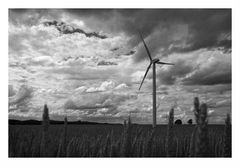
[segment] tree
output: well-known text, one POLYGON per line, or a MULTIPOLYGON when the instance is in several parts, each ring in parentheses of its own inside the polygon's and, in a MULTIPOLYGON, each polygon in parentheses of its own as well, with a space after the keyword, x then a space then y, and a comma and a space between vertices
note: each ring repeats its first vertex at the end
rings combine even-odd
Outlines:
POLYGON ((193 123, 192 120, 193 119, 190 119, 186 122, 190 125, 193 123))
POLYGON ((179 119, 178 118, 175 122, 176 125, 181 125, 182 123, 183 122, 179 119))

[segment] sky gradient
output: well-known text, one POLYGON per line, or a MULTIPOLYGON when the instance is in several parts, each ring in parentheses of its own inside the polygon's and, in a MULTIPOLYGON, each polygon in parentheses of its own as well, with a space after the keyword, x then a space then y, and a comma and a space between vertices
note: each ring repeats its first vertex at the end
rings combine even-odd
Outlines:
POLYGON ((154 58, 159 58, 163 61, 174 63, 174 66, 156 66, 157 78, 157 124, 166 123, 169 110, 173 107, 175 108, 175 119, 181 119, 185 124, 188 119, 193 119, 193 97, 199 97, 201 102, 207 103, 209 107, 208 111, 210 123, 223 123, 227 113, 231 113, 231 9, 210 9, 206 10, 196 9, 192 10, 186 9, 129 10, 65 9, 17 9, 9 9, 9 69, 9 118, 20 119, 41 119, 44 104, 48 105, 51 119, 62 120, 67 115, 70 120, 79 120, 115 123, 121 123, 131 114, 133 123, 152 123, 152 74, 151 69, 140 91, 138 89, 149 62, 146 51, 137 32, 141 31, 151 53, 154 58))

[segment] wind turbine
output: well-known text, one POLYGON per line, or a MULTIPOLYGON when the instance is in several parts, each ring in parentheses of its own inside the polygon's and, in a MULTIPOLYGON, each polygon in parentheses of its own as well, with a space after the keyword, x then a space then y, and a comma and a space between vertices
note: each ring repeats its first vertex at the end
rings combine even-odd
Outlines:
POLYGON ((150 52, 140 32, 139 31, 140 36, 145 48, 149 58, 150 62, 149 66, 148 66, 142 81, 140 85, 139 90, 139 92, 145 79, 148 72, 152 65, 153 65, 152 70, 153 68, 153 91, 152 95, 153 99, 153 123, 152 125, 154 129, 156 126, 156 70, 155 68, 156 64, 169 65, 173 65, 175 64, 162 62, 161 63, 160 59, 152 59, 150 52))

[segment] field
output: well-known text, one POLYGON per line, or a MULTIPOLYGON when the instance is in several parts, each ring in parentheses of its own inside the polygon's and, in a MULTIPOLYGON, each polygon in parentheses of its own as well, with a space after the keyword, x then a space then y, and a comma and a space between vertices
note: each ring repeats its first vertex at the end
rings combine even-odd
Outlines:
MULTIPOLYGON (((172 125, 171 135, 169 135, 169 130, 168 125, 158 125, 153 131, 150 125, 138 125, 132 124, 124 125, 70 125, 65 123, 65 125, 50 125, 47 133, 44 134, 43 125, 9 125, 9 157, 192 157, 196 156, 192 146, 194 129, 196 131, 196 125, 172 125), (169 138, 171 141, 169 144, 169 138)), ((222 157, 226 156, 224 152, 224 125, 208 125, 208 154, 199 157, 222 157)))

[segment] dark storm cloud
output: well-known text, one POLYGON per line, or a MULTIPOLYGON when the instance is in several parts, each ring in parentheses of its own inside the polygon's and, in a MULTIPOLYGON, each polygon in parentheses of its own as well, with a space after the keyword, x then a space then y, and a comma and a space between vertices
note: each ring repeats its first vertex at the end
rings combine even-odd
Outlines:
POLYGON ((79 28, 76 28, 72 26, 68 25, 67 24, 63 22, 53 21, 47 21, 43 23, 46 26, 54 26, 60 33, 65 34, 69 34, 78 33, 83 34, 87 37, 94 37, 102 39, 106 39, 108 37, 105 35, 100 35, 99 33, 93 32, 88 33, 83 30, 79 28))
POLYGON ((231 84, 231 79, 232 81, 231 75, 231 71, 227 71, 223 73, 218 72, 214 73, 209 73, 202 71, 204 72, 198 72, 190 77, 183 80, 182 81, 184 85, 207 85, 224 84, 231 84))
POLYGON ((177 78, 179 78, 184 77, 184 76, 192 71, 193 71, 193 67, 190 65, 186 63, 187 62, 183 60, 179 60, 175 63, 174 67, 170 67, 165 70, 161 70, 161 71, 157 73, 157 77, 161 84, 170 85, 174 84, 177 78))
POLYGON ((117 63, 108 61, 101 60, 103 61, 98 62, 98 64, 96 65, 100 66, 104 66, 113 65, 117 65, 117 63))
MULTIPOLYGON (((130 39, 128 45, 131 49, 139 44, 140 40, 137 30, 141 31, 144 37, 148 39, 147 43, 149 46, 153 56, 159 55, 161 56, 165 56, 174 52, 187 52, 204 48, 208 48, 208 49, 221 47, 223 51, 231 50, 231 9, 73 9, 69 10, 55 9, 51 10, 47 9, 25 10, 17 10, 9 10, 9 18, 10 22, 18 23, 21 22, 31 25, 37 24, 42 17, 47 17, 51 21, 45 24, 57 26, 56 25, 61 22, 54 22, 54 20, 61 21, 61 14, 63 13, 70 14, 70 17, 84 21, 86 26, 95 31, 102 31, 114 35, 124 32, 130 39)), ((63 23, 65 28, 60 28, 62 33, 82 33, 89 37, 94 36, 101 38, 107 37, 94 32, 87 33, 81 29, 72 27, 70 28, 66 28, 68 23, 63 23)), ((146 58, 144 49, 140 49, 133 55, 135 62, 138 62, 146 58)))
POLYGON ((187 85, 206 85, 225 84, 231 84, 232 77, 231 76, 231 63, 227 61, 230 61, 231 60, 230 59, 223 59, 218 59, 213 62, 211 62, 208 66, 204 67, 197 68, 190 76, 185 78, 182 80, 182 84, 187 85))
POLYGON ((203 94, 210 93, 214 93, 223 94, 224 92, 231 91, 231 84, 218 84, 213 86, 211 85, 202 85, 204 86, 194 85, 184 86, 184 88, 187 92, 194 93, 203 94))
POLYGON ((128 52, 124 54, 124 55, 128 56, 133 55, 136 51, 131 50, 131 51, 128 52))
MULTIPOLYGON (((140 41, 137 31, 137 29, 141 31, 144 37, 149 37, 149 47, 154 56, 159 53, 163 56, 175 52, 187 52, 204 48, 212 49, 213 48, 221 47, 225 50, 231 49, 231 9, 155 9, 146 9, 140 10, 136 9, 106 10, 95 10, 69 10, 67 11, 82 18, 90 27, 103 29, 112 33, 125 32, 127 36, 132 37, 129 44, 133 47, 137 45, 140 41), (186 36, 177 38, 179 34, 181 37, 181 31, 186 31, 186 36), (179 30, 178 26, 186 25, 186 29, 179 30), (229 34, 227 38, 220 37, 229 34), (161 31, 165 33, 156 33, 156 31, 161 31), (174 32, 176 35, 171 36, 174 32), (154 38, 153 42, 150 38, 154 38), (150 46, 152 45, 159 45, 157 46, 150 46)), ((139 52, 133 57, 136 62, 141 60, 146 57, 140 54, 147 54, 143 50, 139 52)))
POLYGON ((59 10, 55 9, 9 9, 9 13, 8 11, 9 17, 9 22, 10 22, 16 25, 25 25, 29 26, 38 25, 41 18, 48 16, 49 20, 50 18, 55 19, 59 19, 61 15, 58 13, 63 11, 60 8, 59 10))
POLYGON ((40 20, 45 17, 46 17, 51 20, 43 22, 43 25, 48 26, 54 26, 60 33, 64 34, 68 34, 79 33, 83 34, 87 37, 94 37, 102 39, 106 39, 107 37, 106 35, 102 35, 96 32, 85 32, 84 30, 72 26, 67 23, 60 21, 55 21, 57 20, 61 20, 60 15, 64 12, 60 9, 10 9, 9 12, 9 22, 10 22, 16 25, 23 24, 29 26, 38 25, 40 22, 41 24, 40 20))

